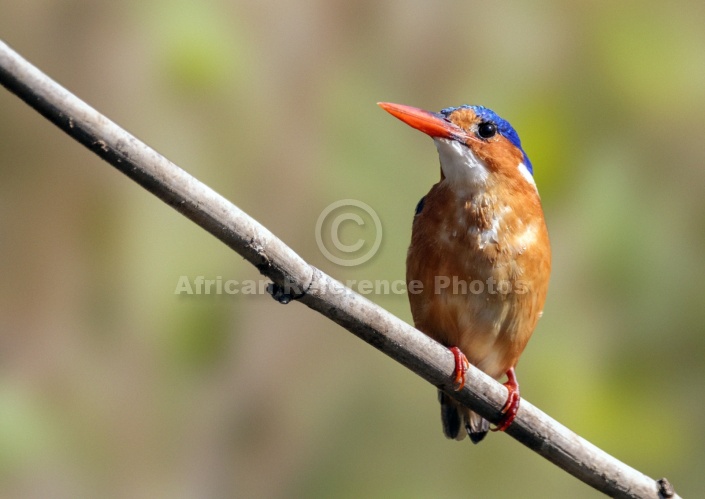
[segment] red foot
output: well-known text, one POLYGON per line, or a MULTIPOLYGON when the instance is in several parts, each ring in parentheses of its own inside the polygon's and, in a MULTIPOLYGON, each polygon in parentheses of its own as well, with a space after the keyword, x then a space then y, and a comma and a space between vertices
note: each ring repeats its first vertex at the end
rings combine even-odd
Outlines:
POLYGON ((469 363, 466 357, 458 347, 454 346, 448 349, 453 353, 455 361, 455 366, 453 378, 454 384, 454 390, 457 391, 461 390, 465 384, 465 374, 469 367, 469 363))
POLYGON ((512 423, 516 417, 520 402, 520 395, 519 386, 513 366, 506 373, 508 380, 504 385, 508 391, 508 397, 501 411, 502 416, 497 425, 492 431, 505 431, 512 423))

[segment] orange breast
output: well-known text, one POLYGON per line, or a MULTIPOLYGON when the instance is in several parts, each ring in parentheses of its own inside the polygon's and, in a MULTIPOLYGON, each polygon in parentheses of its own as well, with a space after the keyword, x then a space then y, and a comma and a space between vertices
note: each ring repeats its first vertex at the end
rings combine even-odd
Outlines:
POLYGON ((417 328, 447 346, 458 346, 473 364, 491 376, 498 378, 516 364, 530 337, 542 312, 547 291, 550 272, 550 245, 538 194, 534 190, 499 187, 481 193, 457 194, 447 181, 443 180, 433 187, 425 199, 423 210, 414 219, 411 244, 407 255, 407 281, 412 314, 417 328))

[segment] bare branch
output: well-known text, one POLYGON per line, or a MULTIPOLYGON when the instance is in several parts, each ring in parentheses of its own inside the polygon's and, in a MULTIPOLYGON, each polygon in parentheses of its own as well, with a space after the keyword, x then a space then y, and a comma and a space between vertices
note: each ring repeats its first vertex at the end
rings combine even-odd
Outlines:
MULTIPOLYGON (((306 262, 267 229, 213 190, 200 182, 60 86, 0 41, 0 83, 68 134, 149 191, 205 229, 256 266, 259 271, 279 285, 301 295, 299 301, 339 324, 434 385, 449 392, 455 398, 490 421, 497 422, 506 397, 505 390, 500 384, 472 366, 468 372, 466 385, 460 392, 453 392, 451 377, 454 366, 453 356, 448 350, 422 333, 306 262)), ((516 419, 506 433, 592 487, 613 497, 634 498, 678 497, 665 479, 656 481, 609 455, 523 400, 516 419)))

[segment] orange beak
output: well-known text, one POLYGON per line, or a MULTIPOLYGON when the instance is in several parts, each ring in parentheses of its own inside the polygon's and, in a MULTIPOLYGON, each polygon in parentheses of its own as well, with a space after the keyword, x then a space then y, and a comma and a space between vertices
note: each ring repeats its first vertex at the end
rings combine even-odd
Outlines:
POLYGON ((451 122, 441 115, 410 106, 384 102, 379 102, 379 106, 397 118, 414 128, 425 133, 433 138, 442 138, 463 141, 466 137, 466 132, 451 122))

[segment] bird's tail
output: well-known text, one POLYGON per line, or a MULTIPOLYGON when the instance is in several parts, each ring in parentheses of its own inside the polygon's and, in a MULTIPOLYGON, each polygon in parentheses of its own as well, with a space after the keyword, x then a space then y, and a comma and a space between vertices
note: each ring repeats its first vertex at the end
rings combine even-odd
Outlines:
POLYGON ((441 406, 441 417, 445 436, 450 439, 463 440, 467 434, 473 443, 479 443, 489 431, 489 422, 479 415, 460 405, 447 394, 439 390, 438 395, 441 406))

